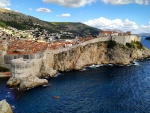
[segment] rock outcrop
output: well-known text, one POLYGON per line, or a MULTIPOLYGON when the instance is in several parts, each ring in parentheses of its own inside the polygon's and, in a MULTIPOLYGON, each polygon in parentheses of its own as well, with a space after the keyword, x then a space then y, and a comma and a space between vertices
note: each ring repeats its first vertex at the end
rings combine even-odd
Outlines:
POLYGON ((4 100, 0 101, 0 113, 13 113, 11 108, 10 105, 5 101, 7 100, 4 100))
POLYGON ((24 90, 32 88, 39 86, 48 84, 48 81, 45 79, 39 79, 38 77, 34 76, 30 76, 28 77, 22 78, 18 78, 12 77, 7 81, 7 85, 8 87, 12 87, 13 85, 13 87, 18 86, 20 90, 24 90))

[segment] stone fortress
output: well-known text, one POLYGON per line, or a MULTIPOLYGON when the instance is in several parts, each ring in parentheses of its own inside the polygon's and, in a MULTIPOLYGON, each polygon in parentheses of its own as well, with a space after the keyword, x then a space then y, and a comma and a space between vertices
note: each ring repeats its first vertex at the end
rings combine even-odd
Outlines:
POLYGON ((67 40, 66 42, 62 41, 56 41, 51 43, 37 42, 29 40, 16 40, 12 41, 9 45, 7 44, 9 43, 3 43, 4 47, 6 51, 0 51, 1 56, 4 56, 1 61, 4 61, 3 65, 6 66, 11 69, 12 75, 14 77, 18 78, 22 78, 27 77, 32 75, 35 76, 40 77, 42 73, 42 69, 52 77, 58 72, 55 70, 53 70, 54 62, 54 55, 65 51, 69 51, 70 49, 74 48, 88 44, 98 42, 112 41, 116 41, 118 43, 125 45, 126 43, 130 43, 132 41, 140 41, 140 37, 138 37, 135 35, 127 34, 129 35, 120 35, 115 32, 103 32, 105 31, 101 32, 97 38, 90 38, 71 40, 67 40), (7 45, 9 46, 7 48, 6 45, 7 45))
MULTIPOLYGON (((14 77, 26 77, 30 75, 34 75, 38 76, 39 72, 40 74, 42 63, 44 62, 49 62, 51 64, 50 62, 54 55, 55 54, 59 53, 63 51, 68 51, 69 49, 74 48, 78 46, 82 46, 87 44, 90 43, 100 42, 107 41, 115 41, 122 44, 130 43, 132 41, 140 41, 140 38, 135 35, 132 35, 128 36, 114 36, 108 37, 110 36, 104 37, 100 37, 90 40, 83 42, 77 45, 72 46, 68 48, 64 48, 52 50, 46 49, 35 54, 31 54, 19 55, 16 56, 12 55, 5 55, 5 63, 11 64, 11 69, 13 78, 14 77)), ((51 74, 50 70, 52 67, 47 63, 47 71, 51 76, 50 72, 51 74)))

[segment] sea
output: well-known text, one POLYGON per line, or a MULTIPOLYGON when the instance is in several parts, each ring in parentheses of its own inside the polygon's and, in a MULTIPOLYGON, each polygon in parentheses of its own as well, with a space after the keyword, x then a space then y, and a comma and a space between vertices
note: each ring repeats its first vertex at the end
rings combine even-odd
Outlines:
MULTIPOLYGON (((0 78, 0 100, 5 99, 11 106, 14 113, 150 113, 150 59, 144 59, 142 60, 135 60, 134 64, 129 65, 125 66, 119 65, 121 66, 114 66, 110 64, 108 65, 94 65, 86 67, 82 70, 78 71, 73 71, 61 72, 51 79, 49 79, 49 84, 45 86, 42 86, 28 90, 24 91, 20 91, 17 89, 7 88, 6 86, 7 78, 0 78)), ((143 39, 146 37, 142 37, 141 41, 144 46, 150 49, 150 41, 143 39)))

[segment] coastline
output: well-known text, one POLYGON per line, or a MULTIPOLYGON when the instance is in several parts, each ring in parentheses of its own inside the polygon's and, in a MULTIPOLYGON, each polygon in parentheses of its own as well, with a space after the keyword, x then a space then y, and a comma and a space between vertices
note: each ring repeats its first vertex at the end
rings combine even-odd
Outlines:
POLYGON ((112 46, 110 42, 96 42, 94 43, 88 43, 84 45, 80 46, 73 47, 65 51, 57 52, 55 53, 48 51, 45 52, 46 56, 38 61, 38 63, 36 60, 31 62, 35 62, 37 66, 38 64, 38 68, 33 67, 32 66, 30 70, 32 71, 30 75, 22 77, 24 73, 24 75, 26 75, 26 71, 21 71, 22 73, 20 74, 20 69, 16 70, 18 71, 17 77, 10 77, 10 78, 7 83, 7 86, 12 87, 19 87, 20 90, 24 90, 32 88, 39 86, 48 84, 48 80, 42 78, 52 78, 56 75, 57 75, 59 71, 63 72, 64 71, 79 70, 83 70, 86 66, 103 65, 128 65, 134 62, 135 59, 141 59, 145 58, 150 57, 150 50, 149 50, 145 48, 144 47, 140 49, 136 48, 130 48, 125 46, 121 44, 115 43, 116 44, 112 46), (36 74, 37 72, 38 70, 38 74, 36 74))

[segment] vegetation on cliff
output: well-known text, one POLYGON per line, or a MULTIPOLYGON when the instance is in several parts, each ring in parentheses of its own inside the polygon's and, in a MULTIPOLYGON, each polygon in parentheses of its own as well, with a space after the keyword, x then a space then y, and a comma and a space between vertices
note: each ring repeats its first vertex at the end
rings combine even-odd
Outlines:
POLYGON ((116 41, 108 41, 107 47, 109 48, 113 48, 117 45, 116 41))
POLYGON ((129 48, 134 48, 137 49, 135 48, 139 49, 143 49, 144 48, 142 44, 140 43, 142 42, 136 41, 131 41, 131 43, 126 43, 126 46, 129 48))
POLYGON ((8 72, 11 71, 7 68, 0 66, 0 72, 8 72))

